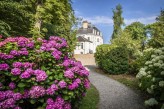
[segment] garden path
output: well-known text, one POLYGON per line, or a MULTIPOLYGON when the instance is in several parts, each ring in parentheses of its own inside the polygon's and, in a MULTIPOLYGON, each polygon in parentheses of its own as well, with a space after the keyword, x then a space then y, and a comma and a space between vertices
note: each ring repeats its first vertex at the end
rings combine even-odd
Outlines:
POLYGON ((84 66, 87 67, 90 72, 89 78, 92 84, 96 87, 99 92, 100 99, 99 104, 99 109, 144 109, 144 106, 142 97, 141 97, 132 90, 124 85, 114 80, 109 78, 102 74, 96 72, 96 67, 94 58, 93 54, 89 54, 85 55, 75 55, 75 58, 80 61, 81 61, 84 66))

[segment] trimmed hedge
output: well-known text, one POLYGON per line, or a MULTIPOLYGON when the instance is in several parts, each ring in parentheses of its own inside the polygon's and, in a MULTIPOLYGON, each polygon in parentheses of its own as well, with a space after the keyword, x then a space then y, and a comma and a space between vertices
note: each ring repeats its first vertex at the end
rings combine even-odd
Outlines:
POLYGON ((128 72, 129 67, 128 56, 128 51, 126 47, 114 47, 110 45, 101 45, 96 48, 95 58, 97 65, 105 71, 111 74, 120 74, 128 72))

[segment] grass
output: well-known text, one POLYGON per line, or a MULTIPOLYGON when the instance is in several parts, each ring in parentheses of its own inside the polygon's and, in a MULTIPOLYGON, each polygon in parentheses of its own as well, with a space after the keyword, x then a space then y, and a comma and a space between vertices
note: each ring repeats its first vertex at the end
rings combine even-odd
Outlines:
POLYGON ((88 88, 88 90, 85 97, 84 97, 80 106, 79 109, 98 109, 99 95, 98 91, 92 84, 89 90, 88 88))

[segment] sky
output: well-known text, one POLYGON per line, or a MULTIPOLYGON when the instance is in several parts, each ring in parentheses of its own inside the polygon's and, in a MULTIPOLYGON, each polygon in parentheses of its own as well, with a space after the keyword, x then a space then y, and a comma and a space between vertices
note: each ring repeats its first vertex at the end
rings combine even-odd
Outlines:
POLYGON ((113 22, 112 18, 113 14, 112 9, 113 9, 117 6, 115 5, 121 4, 123 9, 123 13, 122 16, 124 19, 125 24, 126 26, 132 23, 133 22, 138 21, 144 24, 150 24, 154 22, 155 22, 155 18, 160 14, 160 10, 163 9, 164 9, 164 0, 72 0, 72 6, 75 13, 75 16, 82 19, 92 23, 94 25, 102 32, 104 40, 104 43, 109 43, 113 30, 113 22))

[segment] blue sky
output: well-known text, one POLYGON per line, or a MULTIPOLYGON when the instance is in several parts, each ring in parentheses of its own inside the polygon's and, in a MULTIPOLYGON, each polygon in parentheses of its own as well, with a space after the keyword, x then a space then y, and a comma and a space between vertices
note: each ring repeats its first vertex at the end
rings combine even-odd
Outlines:
POLYGON ((109 43, 110 38, 113 31, 113 22, 112 18, 113 14, 112 9, 113 9, 117 6, 116 5, 120 3, 121 4, 123 8, 123 12, 122 16, 124 17, 124 21, 126 25, 128 25, 133 22, 138 21, 139 21, 144 24, 149 24, 155 22, 155 18, 160 14, 160 10, 163 9, 164 9, 164 0, 72 0, 72 6, 75 12, 76 17, 83 18, 83 20, 86 20, 90 22, 96 26, 98 28, 99 28, 103 35, 104 39, 104 43, 109 43))

